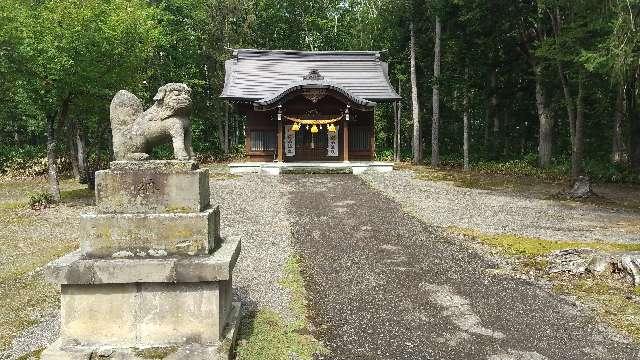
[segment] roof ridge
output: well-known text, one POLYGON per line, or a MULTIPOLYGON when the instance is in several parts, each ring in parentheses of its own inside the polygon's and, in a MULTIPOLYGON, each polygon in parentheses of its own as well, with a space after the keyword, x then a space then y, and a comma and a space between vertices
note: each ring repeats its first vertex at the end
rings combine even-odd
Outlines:
POLYGON ((298 50, 276 49, 260 49, 243 48, 239 49, 234 49, 233 51, 236 56, 241 53, 262 54, 289 54, 294 55, 298 54, 311 55, 329 55, 333 54, 338 55, 371 55, 380 56, 382 51, 368 50, 336 50, 314 51, 298 50))

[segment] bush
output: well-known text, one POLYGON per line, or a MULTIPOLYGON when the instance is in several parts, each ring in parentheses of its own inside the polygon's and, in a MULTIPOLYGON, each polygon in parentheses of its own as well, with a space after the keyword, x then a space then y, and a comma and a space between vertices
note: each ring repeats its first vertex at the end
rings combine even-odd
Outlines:
POLYGON ((473 169, 482 173, 521 177, 532 177, 545 180, 561 180, 565 178, 567 174, 566 169, 562 166, 553 166, 547 169, 541 169, 535 165, 535 159, 526 158, 522 160, 513 160, 505 162, 479 162, 473 165, 473 169))
POLYGON ((28 194, 28 200, 30 208, 34 210, 41 210, 47 208, 53 204, 54 202, 53 198, 49 192, 37 192, 28 194))
POLYGON ((394 150, 392 149, 382 149, 384 150, 380 150, 376 151, 376 160, 381 161, 394 161, 394 150))
POLYGON ((595 160, 590 159, 585 161, 584 166, 585 173, 593 180, 597 182, 612 183, 640 183, 640 174, 635 173, 630 166, 623 164, 614 164, 609 161, 595 160))

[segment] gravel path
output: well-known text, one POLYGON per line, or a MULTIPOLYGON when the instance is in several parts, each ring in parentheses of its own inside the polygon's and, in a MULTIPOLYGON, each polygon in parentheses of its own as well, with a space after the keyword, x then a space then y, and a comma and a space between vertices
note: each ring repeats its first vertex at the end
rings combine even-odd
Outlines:
POLYGON ((629 230, 626 224, 638 224, 640 218, 638 214, 625 211, 604 209, 586 205, 570 206, 557 201, 532 199, 504 192, 462 188, 443 182, 437 182, 414 179, 412 171, 395 171, 390 173, 368 173, 361 176, 373 187, 401 204, 407 210, 415 214, 426 223, 441 226, 452 226, 475 229, 486 233, 505 233, 557 240, 628 242, 640 242, 640 235, 636 229, 629 230))
POLYGON ((276 311, 286 319, 291 319, 290 304, 290 296, 287 290, 277 284, 282 277, 285 264, 291 254, 291 229, 289 219, 286 213, 288 194, 288 190, 279 177, 248 174, 237 178, 211 182, 211 204, 220 204, 222 232, 222 236, 239 236, 242 240, 242 250, 234 274, 234 285, 237 296, 242 300, 244 312, 253 311, 261 307, 267 307, 276 311))
POLYGON ((334 175, 303 176, 291 175, 283 177, 292 189, 290 214, 299 226, 292 228, 296 246, 302 254, 316 337, 324 343, 332 353, 319 359, 443 359, 534 360, 637 359, 640 354, 639 346, 629 343, 598 323, 592 316, 583 314, 570 302, 530 282, 490 273, 497 265, 446 234, 441 228, 428 225, 403 211, 399 204, 369 187, 359 177, 334 175))

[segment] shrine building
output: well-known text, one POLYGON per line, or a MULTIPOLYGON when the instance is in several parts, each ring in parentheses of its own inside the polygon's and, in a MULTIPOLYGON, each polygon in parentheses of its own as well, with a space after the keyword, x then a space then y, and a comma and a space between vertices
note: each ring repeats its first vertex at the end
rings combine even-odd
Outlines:
POLYGON ((390 84, 388 77, 388 64, 381 61, 379 52, 361 51, 338 51, 316 52, 238 49, 234 51, 233 58, 225 62, 226 72, 224 89, 221 97, 234 105, 235 110, 246 116, 245 134, 245 149, 250 161, 260 162, 359 161, 371 161, 375 159, 375 140, 374 111, 377 103, 399 101, 400 97, 390 84))

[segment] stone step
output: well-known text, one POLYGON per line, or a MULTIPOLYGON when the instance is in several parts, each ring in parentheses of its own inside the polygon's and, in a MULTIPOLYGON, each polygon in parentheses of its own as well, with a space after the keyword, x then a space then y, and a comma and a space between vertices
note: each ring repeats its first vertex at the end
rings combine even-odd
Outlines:
POLYGON ((218 206, 202 212, 193 213, 161 214, 82 214, 80 220, 80 249, 83 256, 90 258, 118 258, 183 256, 206 255, 211 254, 218 245, 220 237, 220 214, 218 206))
POLYGON ((210 190, 208 169, 199 169, 196 163, 189 161, 117 161, 111 163, 111 169, 96 172, 96 204, 98 213, 183 213, 204 211, 209 205, 210 190))

